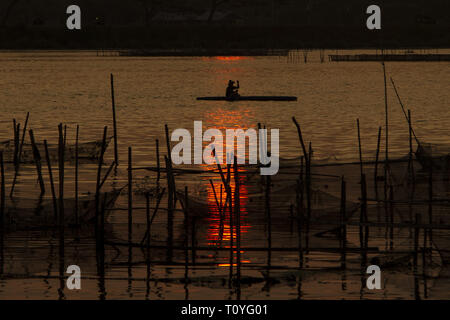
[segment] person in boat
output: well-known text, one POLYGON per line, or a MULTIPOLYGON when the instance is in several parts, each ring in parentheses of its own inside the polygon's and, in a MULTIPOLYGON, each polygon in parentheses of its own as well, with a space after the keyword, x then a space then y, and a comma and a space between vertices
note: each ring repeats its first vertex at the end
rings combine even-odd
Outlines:
POLYGON ((240 87, 239 85, 239 81, 237 81, 237 86, 234 85, 235 82, 229 79, 228 86, 226 89, 226 98, 228 99, 232 99, 238 97, 239 97, 239 95, 238 91, 240 87))

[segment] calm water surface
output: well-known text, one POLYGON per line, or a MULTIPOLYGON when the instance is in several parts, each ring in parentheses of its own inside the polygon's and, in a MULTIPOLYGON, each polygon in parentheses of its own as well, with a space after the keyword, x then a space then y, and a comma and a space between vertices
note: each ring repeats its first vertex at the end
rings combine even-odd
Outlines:
MULTIPOLYGON (((100 139, 105 125, 112 132, 109 74, 114 73, 121 166, 113 179, 116 185, 126 184, 127 146, 133 146, 133 165, 138 166, 156 165, 155 139, 159 139, 163 153, 165 123, 172 130, 178 128, 192 129, 194 120, 202 120, 205 128, 256 128, 258 123, 280 130, 280 150, 282 158, 300 156, 298 139, 291 117, 295 116, 302 126, 305 139, 312 142, 315 156, 353 160, 358 158, 356 119, 360 118, 362 143, 364 156, 373 157, 376 150, 378 127, 384 125, 384 90, 383 71, 380 63, 320 63, 317 52, 310 53, 309 62, 290 62, 284 57, 151 58, 99 57, 93 52, 1 52, 0 60, 0 140, 12 139, 12 118, 24 123, 26 112, 30 112, 29 126, 33 129, 37 140, 57 141, 57 125, 61 122, 68 126, 68 141, 74 140, 76 124, 80 124, 80 140, 85 141, 100 139), (242 95, 291 95, 299 97, 297 102, 218 102, 196 101, 196 96, 223 96, 228 79, 240 80, 242 95)), ((107 248, 108 259, 103 287, 98 277, 95 247, 88 232, 81 230, 79 234, 67 233, 66 238, 66 260, 63 265, 78 264, 83 268, 82 291, 59 290, 58 267, 58 238, 51 232, 19 232, 7 234, 5 242, 5 258, 8 275, 0 279, 0 298, 97 299, 101 297, 111 298, 154 299, 224 299, 237 297, 236 292, 223 283, 228 277, 227 253, 201 252, 196 260, 203 263, 189 270, 193 282, 186 287, 180 279, 184 279, 184 266, 153 263, 150 269, 143 263, 145 255, 136 248, 131 254, 134 264, 130 264, 128 249, 107 248)), ((385 289, 376 293, 361 289, 361 272, 357 262, 359 255, 348 256, 350 264, 346 270, 328 269, 338 266, 339 256, 323 253, 310 253, 307 257, 307 273, 289 275, 289 268, 298 265, 298 253, 284 252, 273 257, 272 264, 285 267, 278 283, 255 282, 241 288, 241 299, 345 298, 349 299, 372 298, 448 298, 449 276, 443 276, 435 286, 434 279, 426 281, 405 270, 391 270, 385 280, 385 289)), ((394 157, 408 153, 408 126, 389 80, 394 79, 404 104, 412 112, 414 129, 418 137, 427 142, 450 144, 450 89, 450 63, 405 63, 386 63, 388 88, 390 151, 394 157)), ((265 226, 257 219, 247 216, 243 207, 243 242, 265 245, 265 226)), ((259 280, 267 260, 266 253, 243 253, 244 275, 259 280)), ((23 166, 16 194, 29 196, 38 190, 34 166, 23 166)), ((86 164, 80 168, 80 191, 94 191, 96 164, 86 164)), ((199 223, 198 232, 199 244, 208 245, 216 241, 214 218, 199 223)), ((125 239, 126 211, 114 211, 109 218, 114 237, 125 239)), ((296 244, 296 235, 288 230, 277 229, 273 235, 275 244, 296 244)), ((153 239, 163 243, 165 235, 165 217, 156 216, 153 239)), ((67 193, 73 192, 73 167, 68 163, 66 171, 67 193)), ((135 210, 136 234, 145 220, 143 211, 135 210)), ((373 234, 373 244, 382 243, 383 230, 373 234)), ((357 243, 357 230, 350 229, 350 240, 357 243)), ((126 207, 126 196, 118 200, 117 207, 126 207)), ((197 179, 188 177, 186 182, 195 185, 197 179)), ((137 197, 137 205, 143 206, 145 199, 137 197)), ((112 159, 112 148, 108 148, 107 161, 112 159)), ((154 253, 162 261, 163 251, 154 253)), ((140 172, 136 176, 141 178, 150 173, 140 172)), ((175 217, 175 224, 182 222, 182 217, 175 217)), ((398 239, 409 237, 399 232, 398 239)), ((12 183, 8 175, 7 187, 12 183)))

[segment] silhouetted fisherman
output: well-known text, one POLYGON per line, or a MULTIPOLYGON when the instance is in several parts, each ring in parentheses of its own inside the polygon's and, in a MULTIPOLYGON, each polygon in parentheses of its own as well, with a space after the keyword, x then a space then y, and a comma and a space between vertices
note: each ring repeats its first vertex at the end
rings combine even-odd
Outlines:
POLYGON ((238 97, 239 97, 238 89, 240 88, 239 83, 239 81, 237 81, 237 86, 234 85, 234 81, 230 80, 229 79, 228 86, 226 89, 226 98, 228 99, 232 99, 238 97))

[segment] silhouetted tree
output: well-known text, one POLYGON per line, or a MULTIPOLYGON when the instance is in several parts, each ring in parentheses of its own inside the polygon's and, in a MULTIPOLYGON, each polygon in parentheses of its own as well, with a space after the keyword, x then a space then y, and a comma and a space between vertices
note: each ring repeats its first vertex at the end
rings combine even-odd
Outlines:
POLYGON ((212 21, 215 13, 218 6, 222 5, 223 3, 230 2, 230 0, 211 0, 211 4, 210 13, 208 17, 208 23, 212 21))

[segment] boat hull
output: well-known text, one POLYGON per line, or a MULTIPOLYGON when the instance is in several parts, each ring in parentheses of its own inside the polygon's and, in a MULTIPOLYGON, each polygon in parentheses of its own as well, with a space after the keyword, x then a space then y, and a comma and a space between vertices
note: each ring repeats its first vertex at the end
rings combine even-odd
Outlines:
POLYGON ((227 101, 231 102, 238 101, 297 101, 297 97, 291 96, 242 96, 231 98, 227 98, 222 96, 219 96, 215 97, 197 97, 197 100, 206 101, 227 101))

